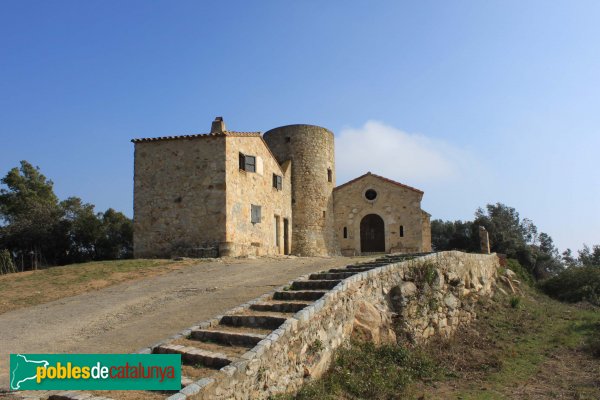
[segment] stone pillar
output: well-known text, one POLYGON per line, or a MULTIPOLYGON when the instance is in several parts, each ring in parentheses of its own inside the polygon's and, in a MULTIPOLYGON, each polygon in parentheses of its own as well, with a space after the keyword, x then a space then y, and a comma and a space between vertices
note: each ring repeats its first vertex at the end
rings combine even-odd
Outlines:
POLYGON ((480 245, 481 253, 486 254, 490 254, 490 250, 489 235, 487 231, 484 226, 479 226, 479 233, 480 245))

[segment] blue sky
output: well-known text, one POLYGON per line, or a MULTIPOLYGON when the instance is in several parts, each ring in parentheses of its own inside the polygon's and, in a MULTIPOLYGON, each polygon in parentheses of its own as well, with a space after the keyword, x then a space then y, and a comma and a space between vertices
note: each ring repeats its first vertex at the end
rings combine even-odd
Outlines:
POLYGON ((60 198, 76 195, 104 210, 110 206, 132 215, 133 147, 130 138, 206 132, 213 117, 223 115, 230 130, 261 131, 291 123, 311 123, 327 127, 336 133, 338 184, 369 170, 425 190, 423 207, 438 219, 470 219, 476 208, 493 201, 511 205, 554 238, 560 249, 600 243, 600 176, 598 158, 600 140, 600 3, 596 1, 280 1, 0 1, 0 175, 25 159, 38 166, 53 182, 60 198))

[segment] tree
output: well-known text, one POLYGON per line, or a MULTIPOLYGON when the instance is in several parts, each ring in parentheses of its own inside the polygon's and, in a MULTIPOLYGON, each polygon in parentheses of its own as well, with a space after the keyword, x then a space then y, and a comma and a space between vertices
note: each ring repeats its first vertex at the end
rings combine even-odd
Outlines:
POLYGON ((131 220, 121 213, 110 208, 101 216, 101 234, 98 241, 97 248, 97 254, 100 259, 109 259, 128 258, 132 256, 133 252, 133 225, 131 220))
POLYGON ((82 202, 81 198, 71 197, 60 203, 64 213, 64 221, 67 231, 69 245, 68 246, 68 262, 80 262, 87 261, 98 258, 97 251, 97 244, 102 232, 102 221, 99 219, 94 210, 94 205, 82 202))
POLYGON ((53 183, 41 174, 40 170, 26 161, 21 161, 20 168, 12 168, 0 182, 7 187, 0 189, 0 218, 4 225, 0 233, 0 247, 11 249, 20 255, 22 260, 26 263, 37 264, 42 258, 54 263, 56 256, 56 234, 62 214, 57 198, 53 191, 53 183))
POLYGON ((432 221, 431 225, 432 243, 432 248, 436 251, 453 250, 474 251, 478 251, 478 236, 473 234, 473 223, 469 221, 443 221, 438 219, 432 221))
POLYGON ((554 245, 553 240, 548 234, 543 232, 539 234, 539 245, 531 247, 535 256, 534 275, 540 279, 555 275, 564 269, 558 250, 554 245))
POLYGON ((578 259, 573 256, 572 251, 569 247, 562 253, 561 257, 563 262, 567 268, 578 266, 578 259))
POLYGON ((528 219, 525 225, 521 223, 519 213, 513 208, 500 203, 494 205, 488 204, 485 211, 481 208, 476 211, 474 224, 484 226, 489 233, 491 249, 492 251, 505 254, 510 258, 516 258, 518 251, 526 245, 526 239, 531 231, 537 230, 533 224, 528 219))
POLYGON ((540 279, 555 274, 563 269, 562 260, 550 236, 544 232, 539 233, 535 224, 528 218, 521 219, 516 209, 500 203, 496 203, 477 209, 474 221, 450 221, 434 220, 431 225, 432 231, 432 248, 437 251, 454 249, 466 251, 479 251, 479 226, 485 227, 489 234, 491 251, 504 254, 510 259, 516 259, 527 271, 533 277, 540 279))
POLYGON ((600 267, 600 245, 595 245, 591 248, 584 244, 583 249, 578 252, 579 256, 579 261, 582 265, 587 266, 595 266, 600 267))
POLYGON ((36 266, 41 263, 51 265, 107 259, 130 257, 132 253, 133 230, 132 221, 123 214, 112 209, 102 213, 95 213, 93 204, 85 203, 78 197, 70 197, 60 203, 53 190, 53 183, 40 173, 40 169, 23 160, 20 167, 11 169, 0 182, 6 186, 0 190, 0 250, 9 250, 2 253, 4 257, 8 256, 12 261, 14 254, 20 263, 22 269, 26 266, 36 266))

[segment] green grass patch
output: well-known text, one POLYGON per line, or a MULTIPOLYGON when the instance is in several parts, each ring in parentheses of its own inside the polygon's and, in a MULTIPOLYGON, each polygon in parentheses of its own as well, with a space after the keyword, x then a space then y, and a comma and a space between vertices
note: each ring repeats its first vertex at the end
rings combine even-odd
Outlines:
POLYGON ((530 272, 524 267, 520 264, 518 260, 514 259, 507 259, 507 268, 513 271, 517 276, 520 281, 525 283, 530 286, 534 286, 534 279, 530 272))
POLYGON ((414 379, 433 379, 439 372, 432 360, 422 353, 397 345, 390 345, 376 346, 370 343, 354 342, 349 346, 342 348, 337 352, 331 370, 321 379, 304 386, 297 395, 278 396, 274 399, 299 399, 304 400, 315 399, 386 399, 397 398, 414 379))

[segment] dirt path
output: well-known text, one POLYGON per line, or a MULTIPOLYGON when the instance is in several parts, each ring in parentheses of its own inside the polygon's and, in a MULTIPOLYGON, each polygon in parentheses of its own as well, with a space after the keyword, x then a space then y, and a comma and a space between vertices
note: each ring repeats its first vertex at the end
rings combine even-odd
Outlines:
POLYGON ((261 295, 290 280, 306 273, 348 264, 352 259, 340 257, 330 258, 308 258, 239 260, 235 259, 199 264, 163 275, 119 284, 97 291, 90 292, 32 307, 0 314, 0 388, 8 388, 8 354, 13 353, 77 353, 122 353, 131 352, 165 338, 183 329, 261 295))

